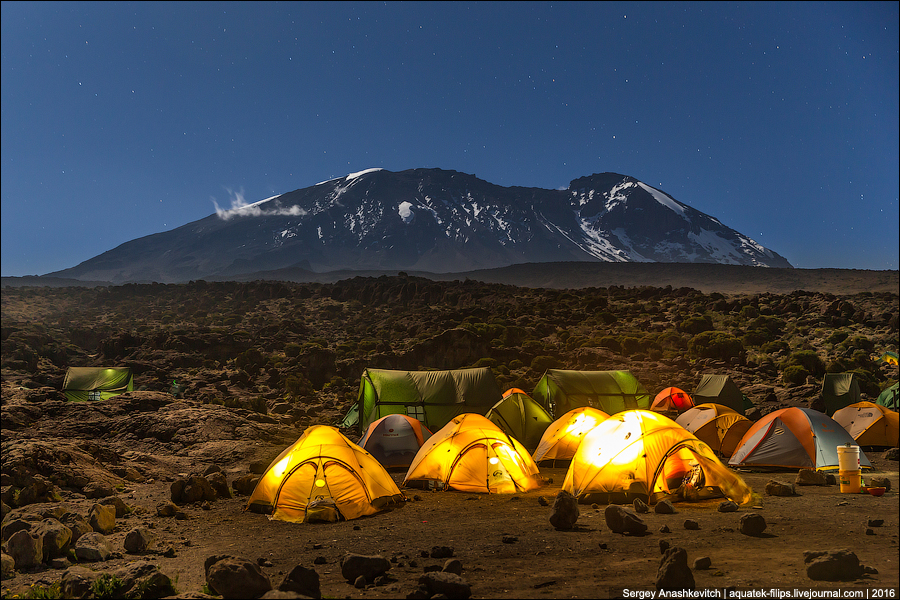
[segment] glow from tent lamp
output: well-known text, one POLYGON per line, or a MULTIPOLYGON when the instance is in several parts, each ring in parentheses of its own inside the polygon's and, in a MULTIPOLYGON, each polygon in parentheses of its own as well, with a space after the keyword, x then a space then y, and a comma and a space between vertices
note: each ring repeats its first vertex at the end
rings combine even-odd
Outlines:
POLYGON ((569 434, 576 436, 581 436, 595 427, 597 423, 596 419, 593 417, 583 413, 578 415, 574 421, 569 425, 566 431, 569 434))
POLYGON ((290 455, 288 455, 280 461, 273 467, 272 471, 275 477, 278 478, 282 477, 289 463, 290 455))
POLYGON ((325 486, 327 484, 326 483, 323 478, 322 480, 320 477, 320 479, 316 479, 315 484, 315 486, 320 488, 325 486))

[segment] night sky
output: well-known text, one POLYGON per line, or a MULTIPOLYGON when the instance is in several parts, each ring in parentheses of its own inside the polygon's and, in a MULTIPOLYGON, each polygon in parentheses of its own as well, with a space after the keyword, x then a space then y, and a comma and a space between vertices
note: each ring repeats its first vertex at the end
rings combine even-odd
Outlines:
POLYGON ((577 177, 608 171, 631 175, 716 218, 804 268, 898 269, 899 58, 898 2, 632 3, 115 3, 2 2, 2 276, 41 274, 68 268, 130 240, 180 226, 241 202, 252 202, 374 166, 396 171, 427 166, 462 171, 499 185, 561 188, 577 177))

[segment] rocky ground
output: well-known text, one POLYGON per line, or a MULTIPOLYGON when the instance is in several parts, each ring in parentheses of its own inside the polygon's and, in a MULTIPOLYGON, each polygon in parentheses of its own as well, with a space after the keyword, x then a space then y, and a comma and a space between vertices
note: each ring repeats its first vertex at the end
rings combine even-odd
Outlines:
POLYGON ((646 514, 647 536, 612 534, 603 507, 582 506, 575 529, 559 532, 548 522, 550 507, 562 482, 564 470, 541 470, 552 482, 539 490, 510 497, 452 493, 412 493, 403 507, 367 519, 327 525, 291 525, 242 511, 254 475, 311 424, 335 424, 355 399, 363 367, 411 369, 491 366, 501 386, 532 390, 545 368, 630 369, 653 394, 670 384, 691 391, 704 373, 729 373, 762 414, 788 406, 815 406, 825 372, 858 372, 867 399, 897 380, 897 367, 876 360, 885 351, 898 349, 898 294, 865 292, 839 296, 823 293, 732 295, 724 291, 705 294, 689 288, 614 287, 577 290, 533 289, 473 282, 436 282, 403 276, 354 279, 333 284, 207 283, 81 288, 4 288, 2 300, 2 477, 5 544, 21 529, 37 530, 41 519, 72 524, 95 521, 110 547, 104 561, 90 562, 85 548, 76 566, 94 569, 94 575, 66 568, 77 557, 71 543, 8 578, 4 565, 3 595, 51 592, 66 572, 69 595, 88 587, 99 572, 118 573, 115 582, 128 581, 133 595, 195 594, 209 590, 203 562, 212 555, 233 554, 257 564, 275 587, 297 564, 317 572, 325 597, 407 597, 426 571, 456 557, 475 597, 598 597, 631 589, 654 590, 662 540, 686 550, 689 561, 709 556, 711 567, 691 569, 700 588, 897 589, 897 463, 873 453, 868 457, 895 488, 882 497, 840 494, 838 486, 802 487, 798 496, 767 496, 765 486, 772 477, 792 484, 796 473, 741 473, 757 493, 757 504, 732 514, 717 511, 718 502, 676 505, 677 515, 646 514), (66 403, 59 391, 67 366, 130 365, 139 390, 102 403, 66 403), (803 552, 848 548, 877 573, 859 572, 842 584, 809 579, 803 552), (384 555, 392 566, 377 584, 357 589, 342 576, 340 559, 349 552, 384 555), (751 511, 761 514, 769 525, 762 537, 741 534, 740 518, 751 511), (204 475, 217 491, 190 496, 187 477, 204 475), (452 547, 453 557, 431 556, 433 547, 452 547), (116 514, 112 526, 100 522, 111 506, 116 514), (700 529, 685 529, 687 519, 697 521, 700 529), (164 587, 161 572, 176 589, 164 587))

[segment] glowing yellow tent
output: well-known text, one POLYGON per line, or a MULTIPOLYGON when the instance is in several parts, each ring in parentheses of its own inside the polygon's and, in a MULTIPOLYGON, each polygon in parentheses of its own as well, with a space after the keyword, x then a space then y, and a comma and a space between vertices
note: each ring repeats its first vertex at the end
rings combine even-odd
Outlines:
POLYGON ((400 502, 403 496, 383 466, 372 456, 340 433, 336 428, 320 425, 307 428, 298 440, 279 455, 268 467, 250 497, 247 507, 263 512, 272 512, 272 519, 300 522, 315 520, 335 520, 342 517, 347 520, 377 513, 391 503, 400 502))
POLYGON ((740 477, 733 473, 718 460, 711 448, 669 418, 651 411, 632 410, 617 413, 601 423, 585 435, 571 463, 562 487, 584 503, 599 502, 629 502, 638 497, 653 503, 663 499, 698 499, 724 496, 739 504, 747 504, 751 498, 751 490, 740 477))
POLYGON ((574 455, 585 434, 609 417, 607 413, 589 406, 572 409, 555 421, 546 429, 533 455, 535 462, 540 463, 544 461, 570 461, 574 455))
POLYGON ((900 414, 885 407, 869 402, 862 401, 851 405, 834 412, 833 419, 843 427, 852 436, 859 446, 880 446, 897 447, 900 443, 900 414))
POLYGON ((699 439, 707 444, 716 452, 722 456, 730 458, 746 432, 752 427, 753 422, 725 406, 713 403, 705 403, 682 413, 675 421, 699 439))
POLYGON ((406 475, 403 485, 484 493, 514 493, 536 489, 540 484, 538 468, 522 444, 505 433, 493 423, 480 414, 466 413, 456 417, 426 441, 415 457, 406 475))

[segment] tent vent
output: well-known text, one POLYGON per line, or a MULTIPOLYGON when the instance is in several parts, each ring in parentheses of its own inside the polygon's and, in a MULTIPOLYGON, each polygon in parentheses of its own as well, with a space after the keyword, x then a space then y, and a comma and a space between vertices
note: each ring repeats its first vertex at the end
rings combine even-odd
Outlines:
POLYGON ((783 435, 784 433, 784 429, 781 427, 776 427, 773 432, 773 435, 783 435))

